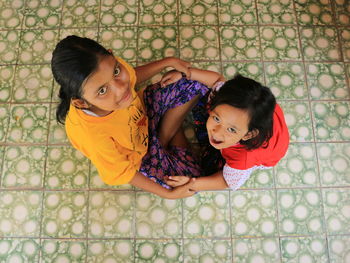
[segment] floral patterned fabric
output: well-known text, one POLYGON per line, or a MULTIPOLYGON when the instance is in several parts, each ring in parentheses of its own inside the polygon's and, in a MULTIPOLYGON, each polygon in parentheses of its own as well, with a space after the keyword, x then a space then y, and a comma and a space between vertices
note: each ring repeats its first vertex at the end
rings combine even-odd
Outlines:
POLYGON ((149 141, 148 152, 143 158, 140 170, 141 173, 166 188, 171 188, 163 182, 164 176, 173 176, 182 175, 194 177, 197 177, 201 175, 201 171, 199 161, 194 158, 192 153, 188 149, 171 146, 167 149, 164 149, 160 144, 158 130, 162 116, 166 113, 167 110, 180 106, 188 102, 197 95, 203 96, 208 92, 208 88, 204 84, 182 78, 177 82, 162 88, 159 83, 154 84, 147 87, 144 92, 144 100, 149 120, 149 141))

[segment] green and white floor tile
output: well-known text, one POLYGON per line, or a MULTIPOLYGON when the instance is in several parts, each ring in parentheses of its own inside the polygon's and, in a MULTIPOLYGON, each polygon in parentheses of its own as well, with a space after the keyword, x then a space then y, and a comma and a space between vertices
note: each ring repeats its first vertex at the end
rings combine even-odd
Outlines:
MULTIPOLYGON (((350 2, 345 0, 271 0, 167 0, 163 1, 147 0, 114 1, 110 0, 44 0, 0 0, 0 262, 79 262, 104 263, 121 262, 244 262, 258 263, 283 262, 317 262, 346 263, 350 261, 350 2), (227 78, 233 77, 237 72, 255 79, 270 87, 284 110, 291 137, 291 145, 285 158, 273 169, 255 172, 242 188, 235 192, 230 190, 202 192, 184 200, 165 200, 127 185, 114 187, 107 186, 100 179, 94 166, 70 146, 63 128, 55 122, 58 86, 53 80, 50 68, 51 52, 57 42, 71 33, 93 38, 133 65, 141 65, 149 61, 172 55, 191 61, 194 66, 219 71, 227 78)), ((186 126, 186 135, 195 143, 190 127, 186 126)))

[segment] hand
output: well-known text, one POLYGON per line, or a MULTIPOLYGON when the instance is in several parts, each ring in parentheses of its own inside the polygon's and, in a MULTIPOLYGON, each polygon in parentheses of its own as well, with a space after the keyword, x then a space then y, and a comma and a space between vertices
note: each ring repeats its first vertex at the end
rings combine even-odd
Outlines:
POLYGON ((173 187, 181 186, 189 182, 191 178, 186 176, 169 176, 164 178, 165 183, 170 186, 173 187))
POLYGON ((171 70, 163 75, 162 79, 160 81, 161 87, 164 87, 171 84, 176 82, 182 78, 181 72, 175 70, 171 70))
POLYGON ((196 178, 192 178, 189 182, 181 186, 176 187, 169 191, 168 199, 175 199, 189 197, 196 193, 195 191, 191 189, 193 186, 195 179, 196 178))
POLYGON ((191 75, 190 69, 191 65, 191 63, 175 57, 166 58, 170 61, 168 61, 168 66, 175 68, 177 71, 185 73, 185 74, 188 80, 189 79, 191 75))

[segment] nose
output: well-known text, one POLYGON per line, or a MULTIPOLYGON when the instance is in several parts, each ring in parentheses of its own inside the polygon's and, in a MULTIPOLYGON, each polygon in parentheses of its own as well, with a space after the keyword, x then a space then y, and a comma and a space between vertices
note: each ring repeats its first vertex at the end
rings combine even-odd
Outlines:
POLYGON ((221 125, 217 124, 219 125, 215 125, 212 127, 212 131, 213 135, 217 136, 219 137, 221 133, 222 128, 221 125))
POLYGON ((110 82, 110 87, 113 93, 116 95, 119 93, 121 92, 119 91, 123 91, 128 87, 126 87, 127 85, 126 84, 122 82, 117 80, 114 80, 110 82))

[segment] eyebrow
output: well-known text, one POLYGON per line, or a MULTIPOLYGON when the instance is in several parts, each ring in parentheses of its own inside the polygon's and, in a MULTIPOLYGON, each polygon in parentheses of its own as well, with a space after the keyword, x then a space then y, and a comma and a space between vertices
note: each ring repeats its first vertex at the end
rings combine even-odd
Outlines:
MULTIPOLYGON (((234 125, 230 123, 229 122, 229 126, 232 128, 237 129, 235 130, 239 131, 241 130, 234 125)), ((220 118, 220 116, 215 110, 215 108, 213 111, 215 115, 219 116, 220 118)))
MULTIPOLYGON (((115 58, 115 63, 113 67, 113 71, 114 73, 115 68, 120 65, 120 62, 116 59, 115 58)), ((105 83, 103 84, 99 87, 96 89, 96 93, 98 93, 99 90, 107 84, 108 83, 105 83)))

